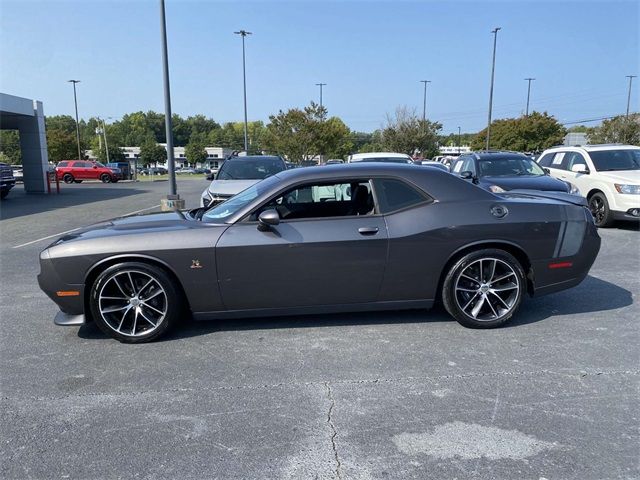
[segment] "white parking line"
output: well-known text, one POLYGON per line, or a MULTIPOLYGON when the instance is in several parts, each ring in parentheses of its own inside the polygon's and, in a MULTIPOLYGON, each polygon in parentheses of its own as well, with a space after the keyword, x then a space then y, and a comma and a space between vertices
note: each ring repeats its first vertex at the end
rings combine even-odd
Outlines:
MULTIPOLYGON (((22 244, 12 247, 14 249, 23 247, 27 246, 46 240, 56 237, 59 237, 73 232, 81 229, 83 227, 80 227, 51 235, 44 237, 22 244)), ((135 215, 135 214, 154 209, 160 207, 160 204, 147 208, 127 213, 121 216, 126 216, 135 215)))

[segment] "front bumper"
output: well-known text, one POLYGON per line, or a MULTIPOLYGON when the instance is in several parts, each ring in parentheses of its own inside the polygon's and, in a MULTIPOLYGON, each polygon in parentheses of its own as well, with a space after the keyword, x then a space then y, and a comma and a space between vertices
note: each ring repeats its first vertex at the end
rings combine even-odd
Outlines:
POLYGON ((12 189, 15 185, 15 179, 7 180, 9 179, 4 179, 0 181, 0 190, 3 191, 8 191, 12 189))
POLYGON ((634 215, 631 213, 635 210, 640 210, 640 206, 635 208, 632 208, 627 211, 612 211, 613 218, 617 220, 633 221, 640 222, 640 215, 634 215))
POLYGON ((76 314, 78 315, 68 314, 61 311, 56 314, 54 318, 54 324, 61 326, 80 326, 86 324, 87 322, 84 314, 76 314))
POLYGON ((40 254, 40 272, 37 278, 40 289, 55 303, 56 303, 62 312, 69 315, 82 315, 85 313, 84 308, 85 284, 70 284, 64 281, 56 271, 51 260, 49 258, 48 250, 46 249, 40 254), (78 295, 70 296, 62 295, 62 292, 68 292, 71 291, 77 291, 78 295))

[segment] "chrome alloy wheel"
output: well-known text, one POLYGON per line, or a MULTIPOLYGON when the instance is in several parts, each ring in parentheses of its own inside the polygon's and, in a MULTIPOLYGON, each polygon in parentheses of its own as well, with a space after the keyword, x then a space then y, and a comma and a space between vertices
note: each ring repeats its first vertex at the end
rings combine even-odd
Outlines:
POLYGON ((477 321, 493 321, 501 318, 509 314, 516 304, 520 291, 520 280, 513 268, 505 261, 495 258, 483 258, 471 262, 458 276, 455 281, 455 299, 458 306, 465 314, 477 321))
POLYGON ((147 335, 156 329, 163 321, 167 313, 168 305, 167 294, 158 281, 148 273, 132 269, 117 272, 107 278, 99 292, 98 299, 98 309, 102 318, 109 327, 121 335, 132 337, 147 335))

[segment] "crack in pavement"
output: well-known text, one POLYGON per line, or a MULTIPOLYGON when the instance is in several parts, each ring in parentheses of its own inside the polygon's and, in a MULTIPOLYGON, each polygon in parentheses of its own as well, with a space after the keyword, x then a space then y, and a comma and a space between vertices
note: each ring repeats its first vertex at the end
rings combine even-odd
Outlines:
POLYGON ((327 416, 327 422, 331 430, 331 440, 332 448, 334 456, 336 463, 336 475, 339 480, 342 480, 342 468, 338 453, 335 439, 337 435, 337 431, 333 422, 332 416, 333 410, 335 407, 335 401, 333 397, 333 393, 329 382, 324 382, 324 385, 327 391, 327 397, 330 402, 330 404, 327 416))

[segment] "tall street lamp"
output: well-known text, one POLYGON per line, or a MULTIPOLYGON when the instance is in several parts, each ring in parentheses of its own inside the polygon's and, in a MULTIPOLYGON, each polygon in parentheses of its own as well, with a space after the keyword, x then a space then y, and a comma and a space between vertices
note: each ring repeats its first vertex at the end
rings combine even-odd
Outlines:
POLYGON ((165 112, 166 145, 167 149, 167 164, 169 177, 170 193, 167 198, 162 200, 163 204, 162 209, 165 210, 184 208, 184 200, 180 200, 177 191, 175 172, 175 166, 172 127, 172 120, 170 90, 169 76, 168 53, 166 27, 165 6, 164 0, 160 0, 161 39, 162 45, 163 77, 165 112))
MULTIPOLYGON (((319 103, 321 111, 322 111, 323 105, 323 86, 325 86, 328 84, 324 83, 317 83, 314 85, 319 86, 320 92, 320 103, 319 103)), ((322 120, 324 116, 322 112, 321 114, 322 118, 322 120)))
POLYGON ((525 78, 524 80, 528 82, 527 97, 526 108, 526 112, 525 116, 528 116, 529 114, 530 93, 531 87, 531 82, 535 80, 535 78, 525 78))
POLYGON ((233 33, 242 36, 242 49, 243 71, 243 77, 244 99, 244 149, 247 154, 248 152, 248 131, 247 108, 246 78, 246 68, 245 45, 245 37, 253 33, 244 30, 240 30, 233 33))
POLYGON ((79 125, 78 108, 77 104, 76 85, 78 83, 81 81, 72 79, 67 81, 73 84, 74 100, 75 107, 76 129, 77 142, 78 156, 78 160, 82 160, 80 142, 79 125))
POLYGON ((427 94, 427 84, 432 82, 429 80, 421 80, 420 82, 424 84, 423 105, 423 112, 422 119, 424 123, 426 120, 426 114, 427 94))
POLYGON ((458 126, 458 155, 460 155, 461 147, 461 128, 462 127, 458 126))
POLYGON ((495 63, 496 54, 497 36, 498 31, 501 30, 501 27, 496 27, 492 32, 494 35, 493 51, 492 68, 491 77, 490 92, 489 101, 488 122, 487 127, 486 148, 487 152, 489 150, 490 142, 490 133, 492 117, 492 113, 493 93, 494 85, 495 63))
POLYGON ((627 118, 629 116, 630 104, 632 85, 632 80, 638 76, 634 75, 627 75, 626 78, 629 78, 628 98, 627 102, 626 115, 627 118))

